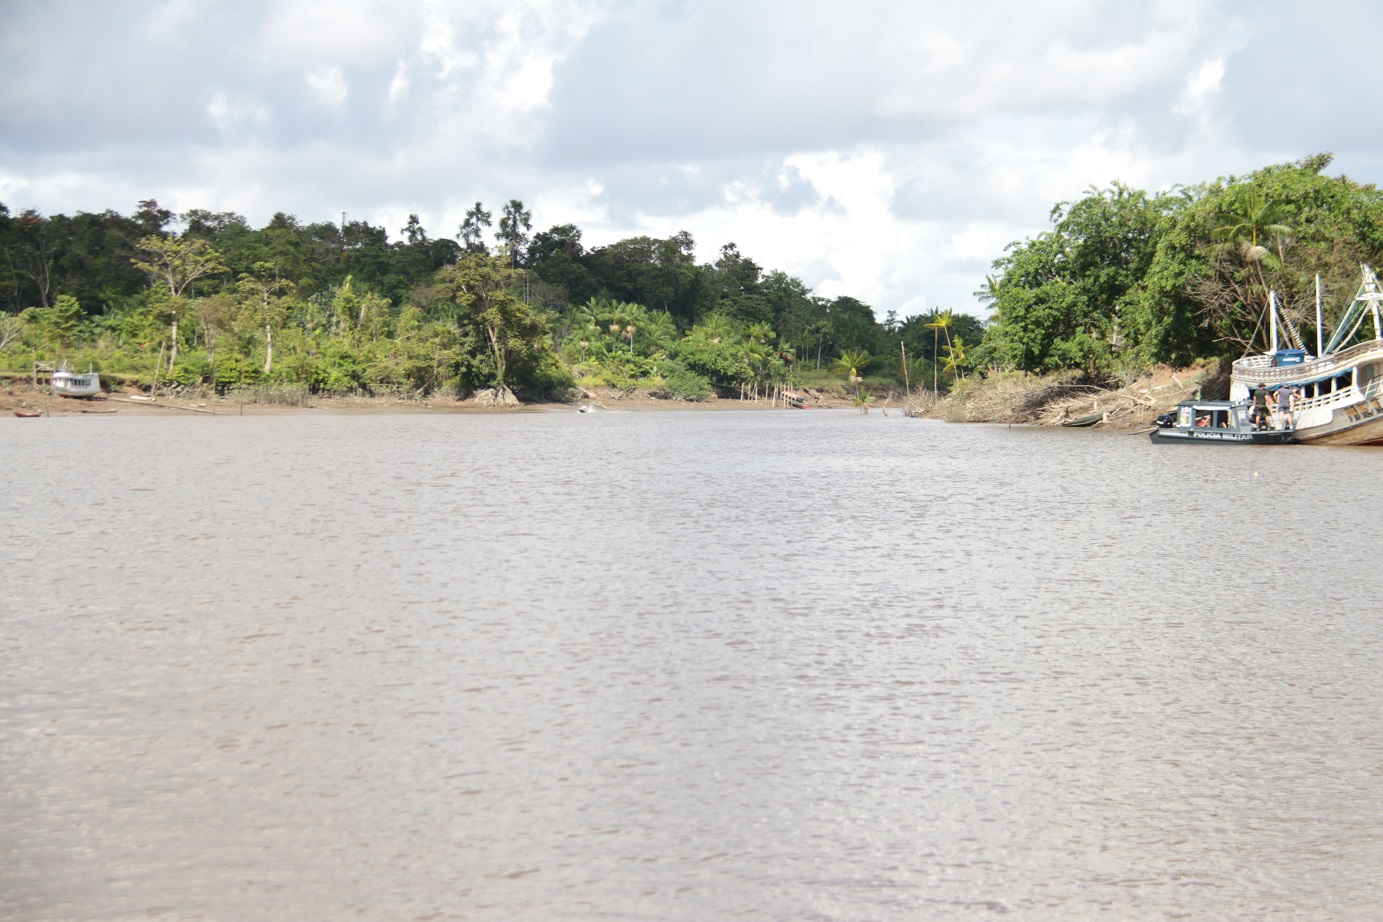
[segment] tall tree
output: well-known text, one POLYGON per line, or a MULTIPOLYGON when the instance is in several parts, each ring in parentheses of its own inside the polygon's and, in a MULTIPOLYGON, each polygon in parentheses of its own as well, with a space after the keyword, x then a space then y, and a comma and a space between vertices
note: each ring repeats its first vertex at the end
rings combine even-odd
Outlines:
POLYGON ((69 349, 85 331, 86 317, 77 299, 66 294, 57 296, 55 304, 50 307, 35 308, 25 313, 34 319, 47 338, 59 348, 61 361, 66 362, 69 349))
POLYGON ((173 219, 175 215, 171 210, 161 207, 157 201, 152 198, 138 202, 139 210, 135 213, 134 218, 143 236, 161 235, 166 232, 166 227, 173 219))
MULTIPOLYGON (((939 352, 936 338, 942 330, 946 333, 948 348, 951 344, 950 330, 954 323, 954 316, 951 310, 941 311, 934 309, 931 313, 931 319, 924 325, 928 329, 932 329, 934 336, 933 357, 937 356, 939 352)), ((937 364, 934 357, 933 363, 934 381, 934 395, 938 393, 937 364)))
POLYGON ((1055 227, 1028 240, 1009 244, 1008 254, 993 262, 999 279, 987 289, 993 294, 994 321, 979 353, 990 364, 1028 370, 1079 369, 1094 377, 1112 370, 1120 320, 1156 252, 1164 202, 1116 182, 1107 189, 1092 189, 1080 201, 1059 203, 1050 213, 1055 227))
POLYGON ((36 211, 30 209, 23 212, 14 222, 15 235, 18 239, 20 258, 17 270, 32 283, 37 294, 40 306, 46 308, 51 304, 54 286, 54 265, 57 258, 53 222, 45 219, 36 211))
POLYGON ((500 394, 512 397, 511 386, 529 383, 535 378, 546 347, 547 326, 543 319, 520 298, 517 291, 519 273, 502 259, 481 254, 466 254, 455 263, 439 270, 435 276, 438 287, 444 291, 455 312, 455 320, 464 342, 473 351, 469 378, 473 385, 494 387, 500 394))
POLYGON ((193 299, 190 306, 200 325, 208 348, 212 391, 215 393, 217 385, 216 355, 219 336, 229 325, 235 310, 235 300, 229 295, 219 293, 205 297, 193 299))
POLYGON ((272 263, 261 262, 254 265, 251 272, 242 274, 236 285, 236 291, 244 312, 256 326, 262 325, 264 331, 265 349, 265 361, 262 374, 270 375, 274 356, 274 330, 282 324, 287 312, 285 298, 292 293, 295 287, 291 281, 279 278, 272 263))
POLYGON ((179 310, 185 299, 185 292, 198 280, 225 272, 226 268, 219 255, 205 240, 198 238, 159 237, 150 235, 140 240, 137 248, 149 258, 145 260, 132 260, 133 264, 148 275, 152 284, 166 286, 168 293, 167 308, 171 311, 170 356, 168 367, 173 368, 177 357, 179 333, 178 326, 179 310))
POLYGON ((428 240, 427 234, 421 223, 418 214, 409 214, 406 226, 400 232, 404 237, 407 244, 412 245, 426 244, 428 240))
POLYGON ((492 213, 484 209, 481 202, 477 201, 472 208, 468 209, 457 236, 467 253, 483 253, 487 252, 483 239, 484 231, 492 225, 492 213))
POLYGON ((521 265, 524 245, 529 241, 528 233, 531 228, 531 212, 524 209, 522 200, 512 199, 503 206, 496 239, 508 249, 511 267, 517 268, 521 265))

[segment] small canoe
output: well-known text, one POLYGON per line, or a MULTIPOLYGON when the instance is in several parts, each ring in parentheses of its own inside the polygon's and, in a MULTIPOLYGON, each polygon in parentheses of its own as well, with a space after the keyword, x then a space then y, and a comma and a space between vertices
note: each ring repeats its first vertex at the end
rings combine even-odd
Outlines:
POLYGON ((1092 426, 1102 420, 1105 415, 1101 412, 1094 412, 1062 422, 1061 427, 1087 427, 1092 426))
POLYGON ((38 412, 26 412, 17 410, 13 412, 16 417, 25 418, 37 418, 42 416, 42 413, 38 412))

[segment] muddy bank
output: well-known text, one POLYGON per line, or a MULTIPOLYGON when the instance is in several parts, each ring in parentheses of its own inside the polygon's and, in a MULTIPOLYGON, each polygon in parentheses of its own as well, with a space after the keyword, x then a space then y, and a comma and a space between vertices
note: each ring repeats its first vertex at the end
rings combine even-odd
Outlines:
MULTIPOLYGON (((0 388, 0 416, 12 417, 16 415, 69 416, 104 414, 135 415, 197 414, 216 415, 286 415, 308 413, 348 414, 558 412, 576 412, 581 406, 608 411, 748 410, 782 408, 784 404, 765 399, 712 398, 704 401, 686 401, 657 398, 645 392, 628 393, 602 390, 582 390, 569 402, 526 403, 515 406, 495 406, 483 399, 442 397, 411 399, 359 396, 340 397, 311 396, 303 404, 242 402, 236 399, 161 395, 153 398, 135 389, 117 389, 86 400, 53 396, 46 389, 13 382, 0 388)), ((829 394, 806 389, 798 391, 810 405, 825 408, 846 407, 849 403, 829 394)))
POLYGON ((1157 416, 1173 408, 1180 401, 1197 397, 1222 400, 1228 393, 1228 366, 1212 362, 1185 368, 1157 367, 1121 385, 1102 386, 1086 383, 1078 375, 1058 374, 1041 376, 1007 372, 960 382, 947 396, 928 405, 913 404, 914 415, 945 419, 950 422, 981 422, 1054 426, 1093 419, 1092 428, 1139 430, 1152 427, 1157 416))

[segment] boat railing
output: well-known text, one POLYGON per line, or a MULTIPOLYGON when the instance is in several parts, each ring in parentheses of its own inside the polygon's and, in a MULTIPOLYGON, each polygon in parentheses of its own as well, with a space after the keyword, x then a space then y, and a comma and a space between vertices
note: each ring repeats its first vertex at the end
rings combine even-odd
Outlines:
MULTIPOLYGON (((1360 389, 1351 386, 1311 398, 1298 397, 1294 404, 1294 412, 1298 413, 1308 410, 1356 402, 1360 397, 1360 389)), ((1364 392, 1372 391, 1376 393, 1377 389, 1371 385, 1364 392)))
POLYGON ((1312 398, 1298 397, 1293 405, 1294 413, 1321 408, 1328 408, 1353 404, 1365 400, 1383 397, 1383 378, 1372 380, 1362 387, 1350 386, 1312 398))
POLYGON ((1371 353, 1383 353, 1383 340, 1371 340, 1351 347, 1342 351, 1298 365, 1271 366, 1272 357, 1265 355, 1250 356, 1234 362, 1232 370, 1234 376, 1246 382, 1250 379, 1254 381, 1269 384, 1308 377, 1325 376, 1335 371, 1349 368, 1371 353))

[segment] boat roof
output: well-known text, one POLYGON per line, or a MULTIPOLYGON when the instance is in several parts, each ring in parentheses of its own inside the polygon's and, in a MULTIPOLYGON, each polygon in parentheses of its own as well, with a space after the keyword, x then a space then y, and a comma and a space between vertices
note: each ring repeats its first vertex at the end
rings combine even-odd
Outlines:
POLYGON ((1190 407, 1195 409, 1210 410, 1225 410, 1235 406, 1241 406, 1244 402, 1202 400, 1188 400, 1177 403, 1177 408, 1190 407))

